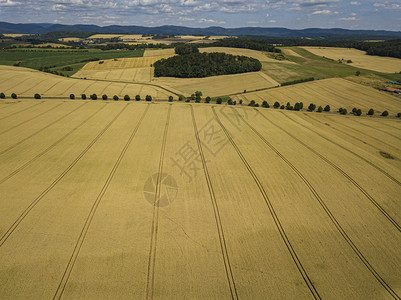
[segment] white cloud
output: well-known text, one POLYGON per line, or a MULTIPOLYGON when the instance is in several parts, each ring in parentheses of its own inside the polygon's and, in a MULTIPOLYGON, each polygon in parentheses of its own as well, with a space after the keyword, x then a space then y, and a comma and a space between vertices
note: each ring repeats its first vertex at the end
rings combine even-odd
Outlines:
POLYGON ((340 18, 339 20, 346 21, 354 21, 358 19, 355 17, 342 17, 344 18, 340 18))
POLYGON ((278 21, 274 20, 270 20, 267 22, 272 23, 276 23, 278 21))
POLYGON ((361 3, 357 1, 352 1, 351 0, 350 5, 354 6, 358 6, 362 4, 361 3))
POLYGON ((312 12, 312 15, 323 14, 330 14, 333 12, 330 10, 318 10, 320 11, 316 11, 312 12))

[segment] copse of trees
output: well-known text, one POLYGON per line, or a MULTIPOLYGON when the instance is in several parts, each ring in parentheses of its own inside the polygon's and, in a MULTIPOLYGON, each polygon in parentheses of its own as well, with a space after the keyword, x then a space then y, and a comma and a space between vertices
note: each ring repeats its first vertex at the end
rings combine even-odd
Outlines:
POLYGON ((154 63, 154 73, 155 77, 160 77, 162 76, 167 77, 190 78, 200 78, 221 75, 261 71, 262 65, 259 60, 244 56, 236 56, 224 53, 191 53, 184 55, 180 55, 165 59, 160 60, 154 63))
POLYGON ((196 53, 200 53, 199 52, 198 46, 197 46, 193 44, 180 44, 175 47, 175 53, 179 55, 184 55, 196 53))

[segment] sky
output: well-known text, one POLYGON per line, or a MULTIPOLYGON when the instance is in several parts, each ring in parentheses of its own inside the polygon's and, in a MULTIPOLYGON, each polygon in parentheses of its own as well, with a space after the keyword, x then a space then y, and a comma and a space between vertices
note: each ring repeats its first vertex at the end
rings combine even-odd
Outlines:
POLYGON ((401 31, 401 1, 379 0, 293 0, 286 1, 276 0, 250 0, 246 1, 230 0, 218 0, 214 1, 202 0, 51 0, 0 0, 0 21, 15 23, 49 23, 72 24, 93 24, 102 26, 113 25, 137 25, 146 26, 175 25, 193 27, 200 27, 219 26, 229 28, 254 26, 259 27, 283 27, 292 29, 319 28, 375 29, 401 31))

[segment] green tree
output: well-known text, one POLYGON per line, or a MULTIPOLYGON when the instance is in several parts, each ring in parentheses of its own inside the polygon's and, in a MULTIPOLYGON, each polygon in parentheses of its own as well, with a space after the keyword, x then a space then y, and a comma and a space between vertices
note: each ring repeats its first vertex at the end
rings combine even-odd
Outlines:
POLYGON ((280 103, 277 101, 276 101, 273 106, 275 108, 279 108, 280 107, 280 103))
POLYGON ((114 95, 113 98, 113 100, 118 101, 119 99, 120 98, 116 95, 114 95))
POLYGON ((41 99, 41 98, 40 94, 36 93, 34 96, 35 99, 41 99))
POLYGON ((181 95, 179 95, 179 101, 184 101, 185 100, 185 96, 181 95))
POLYGON ((357 110, 358 109, 354 107, 352 110, 352 113, 355 114, 357 110))
POLYGON ((230 97, 227 101, 228 106, 229 105, 233 105, 233 102, 231 98, 230 97))
POLYGON ((357 111, 355 113, 356 116, 361 116, 362 112, 361 109, 357 109, 357 111))
POLYGON ((346 108, 343 108, 341 112, 341 114, 346 115, 348 112, 346 108))
POLYGON ((14 93, 11 94, 12 99, 17 99, 17 95, 14 93))
POLYGON ((281 104, 280 109, 285 109, 285 107, 286 106, 282 105, 281 104))
POLYGON ((356 71, 355 75, 358 76, 362 75, 361 74, 361 72, 360 71, 356 71))
POLYGON ((205 99, 206 104, 207 103, 210 103, 211 99, 208 95, 205 99))
POLYGON ((86 94, 81 94, 81 99, 86 100, 84 99, 88 99, 87 98, 86 94))
POLYGON ((74 94, 70 94, 70 98, 71 100, 75 99, 75 95, 74 94))
POLYGON ((339 113, 342 113, 343 108, 341 106, 338 110, 339 113))
POLYGON ((313 111, 316 109, 316 105, 312 103, 311 103, 308 108, 308 110, 312 112, 313 111))
POLYGON ((269 108, 270 107, 268 103, 266 102, 268 101, 263 101, 262 103, 262 107, 267 108, 269 108))
POLYGON ((195 94, 195 96, 199 96, 199 97, 203 96, 202 92, 200 91, 196 91, 195 94))
POLYGON ((93 94, 89 97, 93 100, 97 100, 97 95, 95 94, 93 94))
POLYGON ((388 111, 384 110, 386 111, 382 111, 384 112, 380 115, 386 117, 389 115, 388 111))
POLYGON ((216 102, 217 104, 221 104, 222 102, 222 98, 220 97, 218 98, 217 98, 216 102))
POLYGON ((2 91, 2 93, 0 93, 0 99, 5 99, 5 95, 2 91))
POLYGON ((300 109, 303 109, 304 104, 302 103, 304 102, 300 102, 300 109))
POLYGON ((367 115, 371 115, 369 116, 374 115, 374 111, 371 107, 371 110, 370 108, 367 114, 367 115))
POLYGON ((195 98, 195 102, 198 103, 201 101, 201 96, 200 95, 196 95, 195 98))
POLYGON ((171 102, 173 102, 173 96, 169 96, 169 97, 168 101, 171 102))
POLYGON ((294 109, 294 110, 299 111, 300 111, 301 108, 300 109, 301 105, 300 107, 300 103, 297 102, 296 104, 295 102, 294 109))
POLYGON ((401 111, 399 114, 398 112, 396 116, 399 118, 401 118, 401 111))
POLYGON ((150 95, 146 95, 146 96, 145 100, 148 101, 152 101, 152 96, 150 95))
POLYGON ((330 109, 330 105, 326 105, 324 109, 325 112, 330 112, 331 108, 330 109))
POLYGON ((255 100, 251 100, 249 104, 247 105, 253 107, 257 104, 256 103, 255 100))
POLYGON ((105 100, 109 99, 108 98, 108 97, 105 93, 103 96, 102 94, 102 99, 105 100))
POLYGON ((135 100, 138 101, 142 100, 141 99, 140 95, 139 94, 135 96, 135 100))
POLYGON ((241 100, 243 99, 239 100, 239 104, 242 105, 243 104, 243 100, 241 100))
POLYGON ((130 96, 129 95, 125 95, 124 98, 125 101, 130 101, 130 96))

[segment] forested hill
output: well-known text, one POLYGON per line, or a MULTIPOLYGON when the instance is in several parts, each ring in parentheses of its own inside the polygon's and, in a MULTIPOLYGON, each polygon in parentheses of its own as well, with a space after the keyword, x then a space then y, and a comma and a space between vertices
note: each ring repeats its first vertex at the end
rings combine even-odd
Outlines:
POLYGON ((41 34, 58 31, 82 31, 104 33, 118 33, 141 34, 163 34, 186 35, 198 34, 207 35, 255 35, 277 37, 314 37, 348 35, 371 36, 377 36, 395 38, 401 38, 401 31, 371 30, 351 30, 338 28, 328 29, 312 28, 296 30, 292 29, 273 27, 274 28, 256 27, 228 28, 219 27, 197 28, 192 28, 180 26, 172 26, 168 25, 156 27, 132 26, 122 26, 114 25, 101 27, 96 25, 84 25, 80 24, 76 25, 50 24, 16 24, 4 22, 0 22, 0 33, 18 33, 41 34))

